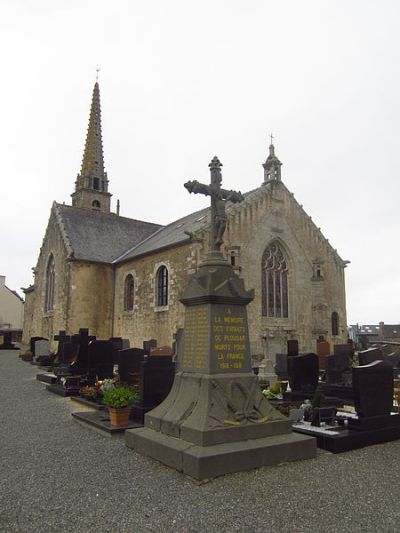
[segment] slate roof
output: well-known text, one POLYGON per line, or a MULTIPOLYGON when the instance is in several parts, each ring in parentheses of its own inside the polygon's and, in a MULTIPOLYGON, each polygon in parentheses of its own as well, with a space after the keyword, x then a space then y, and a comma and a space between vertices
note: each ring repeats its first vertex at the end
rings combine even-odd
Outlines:
POLYGON ((184 232, 194 233, 209 223, 209 216, 210 208, 205 208, 175 221, 168 225, 160 228, 141 243, 137 243, 122 255, 118 258, 116 262, 121 262, 165 248, 176 245, 189 240, 191 236, 184 232))
POLYGON ((72 251, 71 256, 76 259, 97 262, 111 263, 129 249, 136 245, 161 228, 158 224, 150 223, 119 216, 113 213, 106 213, 99 211, 72 207, 64 204, 55 204, 56 215, 62 227, 62 231, 72 251))

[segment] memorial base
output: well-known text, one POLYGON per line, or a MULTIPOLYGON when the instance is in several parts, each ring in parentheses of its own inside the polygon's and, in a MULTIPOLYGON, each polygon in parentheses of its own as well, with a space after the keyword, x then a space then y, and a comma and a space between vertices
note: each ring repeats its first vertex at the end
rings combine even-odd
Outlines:
POLYGON ((144 455, 152 458, 197 480, 202 480, 222 475, 286 462, 314 458, 316 453, 316 439, 292 433, 256 439, 205 446, 195 445, 181 439, 172 437, 147 428, 125 431, 125 442, 127 446, 144 455))
POLYGON ((153 458, 194 478, 200 480, 234 472, 290 461, 313 458, 316 453, 316 442, 314 438, 293 434, 289 420, 273 408, 261 394, 258 384, 258 379, 253 373, 212 375, 178 372, 175 377, 173 388, 163 403, 145 415, 145 428, 126 431, 125 436, 126 445, 138 452, 153 458))

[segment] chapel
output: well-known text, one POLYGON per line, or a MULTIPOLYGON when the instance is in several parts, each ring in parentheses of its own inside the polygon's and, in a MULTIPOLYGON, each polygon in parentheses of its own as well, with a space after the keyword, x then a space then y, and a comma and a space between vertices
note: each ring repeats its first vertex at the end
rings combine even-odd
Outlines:
MULTIPOLYGON (((188 215, 165 226, 124 217, 110 211, 109 181, 104 165, 99 84, 96 80, 93 91, 86 140, 81 168, 74 185, 71 205, 53 202, 48 224, 35 268, 33 284, 25 290, 24 343, 35 334, 51 339, 62 329, 69 334, 77 333, 80 328, 89 328, 91 334, 101 339, 120 336, 129 339, 132 346, 141 347, 144 340, 155 338, 159 345, 172 345, 174 333, 184 326, 184 307, 179 298, 207 252, 210 228, 210 207, 188 215)), ((286 353, 287 340, 297 339, 301 352, 316 351, 316 340, 327 340, 331 345, 347 342, 347 332, 344 270, 348 262, 342 259, 282 181, 282 166, 271 141, 258 188, 244 193, 244 200, 238 203, 226 202, 226 227, 221 250, 248 289, 254 289, 255 299, 247 306, 251 354, 256 359, 267 357, 273 361, 276 353, 286 353)), ((222 166, 217 159, 213 163, 222 166)))

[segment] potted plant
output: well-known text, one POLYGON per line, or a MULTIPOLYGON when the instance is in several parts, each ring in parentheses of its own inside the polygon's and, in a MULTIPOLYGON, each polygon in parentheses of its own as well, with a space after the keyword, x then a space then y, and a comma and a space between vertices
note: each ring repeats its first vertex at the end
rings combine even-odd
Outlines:
POLYGON ((104 391, 103 402, 108 408, 110 416, 110 422, 112 426, 124 426, 128 425, 129 417, 132 403, 139 398, 137 391, 129 387, 123 386, 117 386, 104 391))

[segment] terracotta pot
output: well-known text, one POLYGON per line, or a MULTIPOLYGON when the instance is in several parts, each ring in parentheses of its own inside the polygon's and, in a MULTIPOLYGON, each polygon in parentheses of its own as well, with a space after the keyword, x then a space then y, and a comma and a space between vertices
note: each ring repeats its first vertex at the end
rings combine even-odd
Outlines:
POLYGON ((110 407, 108 408, 109 412, 111 426, 115 427, 118 426, 127 426, 129 423, 129 417, 131 409, 130 405, 129 407, 121 408, 114 408, 110 407))

